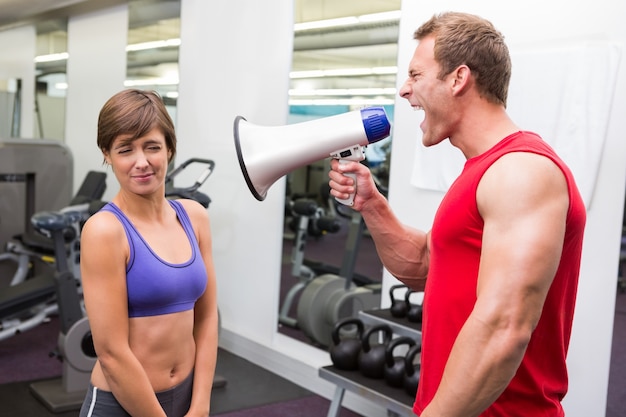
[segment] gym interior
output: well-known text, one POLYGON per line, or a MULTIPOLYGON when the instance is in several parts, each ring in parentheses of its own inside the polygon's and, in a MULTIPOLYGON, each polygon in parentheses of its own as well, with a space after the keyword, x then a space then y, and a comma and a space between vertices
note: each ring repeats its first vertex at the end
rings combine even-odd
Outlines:
POLYGON ((588 211, 577 304, 568 360, 570 387, 563 403, 567 417, 626 416, 626 258, 624 208, 626 181, 626 67, 624 57, 626 5, 613 0, 564 4, 534 0, 506 5, 494 0, 419 2, 408 0, 265 0, 207 1, 191 0, 0 0, 0 416, 77 416, 94 357, 88 342, 80 291, 80 227, 98 204, 115 196, 117 184, 95 143, 97 115, 106 99, 126 86, 159 91, 175 121, 179 143, 166 190, 174 198, 195 198, 209 210, 212 225, 220 317, 219 355, 211 407, 212 415, 227 417, 268 416, 411 416, 413 386, 418 383, 421 293, 409 292, 383 268, 360 214, 330 198, 327 185, 327 158, 292 169, 273 183, 262 202, 255 199, 242 175, 233 138, 234 122, 239 115, 260 131, 280 132, 281 127, 351 112, 367 106, 383 107, 392 124, 391 136, 366 148, 365 160, 401 221, 427 231, 444 192, 462 167, 463 159, 452 147, 420 148, 419 114, 396 95, 414 48, 413 31, 437 11, 460 10, 490 18, 505 35, 514 61, 508 111, 518 123, 547 137, 573 170, 588 211), (402 353, 405 380, 395 385, 365 372, 339 370, 335 349, 355 332, 376 334, 392 353, 402 353))

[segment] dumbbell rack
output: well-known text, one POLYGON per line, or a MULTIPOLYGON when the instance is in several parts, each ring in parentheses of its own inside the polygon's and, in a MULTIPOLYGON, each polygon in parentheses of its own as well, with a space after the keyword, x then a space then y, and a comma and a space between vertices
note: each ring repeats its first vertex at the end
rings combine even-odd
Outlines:
MULTIPOLYGON (((384 380, 368 378, 357 371, 346 371, 338 369, 331 365, 319 368, 318 375, 322 378, 336 385, 335 393, 330 405, 327 417, 338 417, 344 395, 346 390, 356 393, 375 402, 388 410, 389 416, 407 417, 414 416, 412 409, 414 399, 402 389, 389 386, 384 380)), ((377 309, 373 310, 360 311, 358 316, 365 326, 371 326, 385 323, 391 327, 395 335, 411 337, 418 341, 421 339, 421 323, 411 323, 406 319, 393 317, 388 309, 377 309)))

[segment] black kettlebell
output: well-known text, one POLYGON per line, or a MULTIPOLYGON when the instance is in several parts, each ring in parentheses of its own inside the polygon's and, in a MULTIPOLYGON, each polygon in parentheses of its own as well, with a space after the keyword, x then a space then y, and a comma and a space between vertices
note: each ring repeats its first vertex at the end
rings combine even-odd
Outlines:
POLYGON ((407 305, 407 310, 406 317, 410 322, 421 323, 422 319, 422 304, 414 304, 410 302, 410 298, 411 294, 417 293, 418 291, 408 290, 405 295, 405 301, 407 305))
POLYGON ((359 354, 362 348, 362 338, 364 326, 361 320, 357 318, 347 318, 341 320, 336 323, 331 334, 333 344, 330 348, 330 356, 334 366, 339 369, 344 370, 357 370, 359 354), (355 325, 357 330, 356 337, 341 337, 341 329, 349 325, 355 325))
POLYGON ((370 378, 379 379, 384 377, 385 357, 385 352, 386 346, 391 340, 393 332, 390 326, 385 324, 378 324, 366 330, 362 337, 362 349, 359 355, 358 362, 358 366, 361 373, 365 376, 370 378), (370 344, 370 338, 372 334, 383 332, 383 343, 370 344))
POLYGON ((393 317, 400 318, 405 317, 408 310, 408 307, 406 301, 401 299, 395 299, 394 292, 399 289, 403 288, 407 289, 408 287, 405 285, 395 285, 390 288, 389 293, 390 299, 391 301, 390 312, 393 317))
POLYGON ((385 380, 390 386, 399 388, 404 385, 405 367, 405 356, 394 356, 394 351, 398 346, 407 345, 410 347, 414 346, 416 342, 412 337, 402 336, 393 339, 387 346, 385 352, 385 361, 384 376, 385 380))
POLYGON ((421 353, 421 343, 417 343, 408 350, 404 360, 405 360, 404 388, 408 395, 415 397, 417 390, 419 382, 420 376, 420 365, 415 363, 415 356, 419 353, 421 353))

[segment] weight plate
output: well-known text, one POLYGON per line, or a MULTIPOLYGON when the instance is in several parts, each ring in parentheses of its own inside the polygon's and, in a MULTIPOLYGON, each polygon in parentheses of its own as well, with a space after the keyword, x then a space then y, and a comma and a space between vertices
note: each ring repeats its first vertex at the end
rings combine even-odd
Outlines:
POLYGON ((329 300, 336 299, 335 293, 345 291, 345 280, 333 274, 325 274, 314 279, 309 283, 303 291, 298 303, 297 314, 297 323, 301 330, 309 337, 315 341, 327 347, 331 345, 332 341, 331 335, 334 324, 329 324, 326 320, 329 300))
POLYGON ((84 317, 72 325, 60 344, 60 349, 65 360, 72 365, 73 368, 82 372, 90 372, 95 364, 96 360, 96 357, 90 356, 89 352, 84 352, 84 338, 89 336, 90 330, 88 319, 84 317))

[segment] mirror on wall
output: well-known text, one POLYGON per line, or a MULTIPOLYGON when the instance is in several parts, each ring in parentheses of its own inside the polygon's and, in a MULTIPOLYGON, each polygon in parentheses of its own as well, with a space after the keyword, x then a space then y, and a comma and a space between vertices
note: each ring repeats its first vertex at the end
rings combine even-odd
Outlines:
MULTIPOLYGON (((178 87, 178 52, 180 29, 180 0, 130 0, 128 4, 129 10, 127 60, 127 78, 124 86, 154 90, 161 94, 174 120, 175 116, 178 87)), ((69 58, 67 50, 67 18, 38 22, 36 26, 37 34, 35 125, 35 137, 64 140, 65 132, 65 99, 69 86, 66 76, 67 61, 69 58)))
MULTIPOLYGON (((330 344, 334 317, 354 315, 358 310, 379 307, 382 267, 372 240, 359 214, 348 207, 339 204, 329 196, 328 181, 329 160, 323 160, 288 174, 285 201, 278 332, 306 343, 325 349, 330 344)), ((364 2, 356 0, 338 2, 303 0, 296 0, 293 61, 290 79, 288 123, 296 123, 343 113, 369 106, 383 106, 392 122, 397 70, 397 48, 400 0, 364 2)), ((369 166, 383 192, 387 190, 391 137, 367 147, 364 163, 369 166)))
POLYGON ((65 100, 68 86, 66 74, 68 54, 67 49, 67 18, 42 21, 36 24, 37 39, 35 64, 36 68, 35 114, 34 121, 34 137, 64 141, 65 133, 65 100))
MULTIPOLYGON (((180 0, 130 0, 129 4, 129 23, 127 47, 127 63, 125 87, 156 91, 162 98, 175 125, 177 121, 177 105, 179 77, 180 15, 180 0)), ((178 161, 172 161, 169 170, 173 170, 178 161)))
POLYGON ((20 137, 21 104, 21 79, 15 78, 10 78, 6 79, 0 79, 0 137, 5 138, 20 137))
POLYGON ((130 0, 129 5, 129 24, 127 54, 127 70, 125 86, 156 91, 162 96, 174 121, 176 120, 176 100, 178 96, 178 54, 180 42, 180 0, 130 0))

